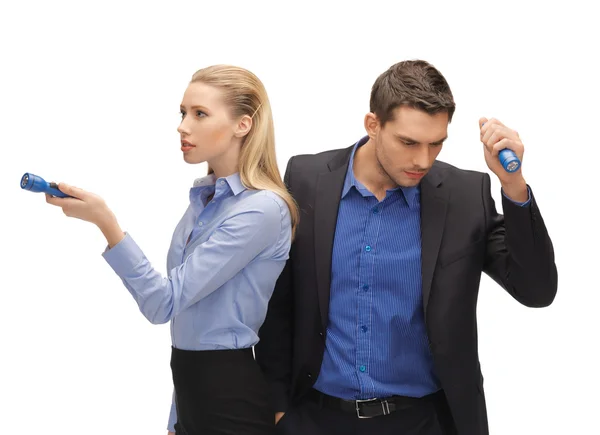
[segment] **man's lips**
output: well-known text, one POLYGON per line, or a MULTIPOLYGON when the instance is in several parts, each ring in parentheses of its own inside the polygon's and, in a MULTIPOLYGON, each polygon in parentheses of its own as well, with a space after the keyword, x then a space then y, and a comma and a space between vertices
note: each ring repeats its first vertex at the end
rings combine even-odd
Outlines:
POLYGON ((425 172, 413 172, 405 171, 405 172, 409 177, 414 178, 420 178, 424 176, 425 174, 425 172))

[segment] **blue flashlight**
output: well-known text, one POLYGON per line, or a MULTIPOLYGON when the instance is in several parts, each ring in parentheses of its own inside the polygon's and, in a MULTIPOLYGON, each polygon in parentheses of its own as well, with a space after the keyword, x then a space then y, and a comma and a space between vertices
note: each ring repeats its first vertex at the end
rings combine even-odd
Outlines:
MULTIPOLYGON (((517 171, 520 167, 521 163, 519 159, 516 154, 512 150, 507 148, 500 151, 498 157, 501 164, 505 170, 510 173, 517 171)), ((482 127, 486 124, 483 122, 482 127)))
POLYGON ((36 175, 30 173, 26 173, 22 176, 20 184, 22 189, 34 192, 40 192, 47 193, 53 196, 63 198, 71 196, 64 193, 58 189, 58 185, 53 182, 48 183, 42 178, 36 175))
POLYGON ((505 150, 500 151, 498 156, 501 164, 507 172, 514 172, 518 170, 521 164, 520 160, 512 150, 508 149, 503 149, 505 150))

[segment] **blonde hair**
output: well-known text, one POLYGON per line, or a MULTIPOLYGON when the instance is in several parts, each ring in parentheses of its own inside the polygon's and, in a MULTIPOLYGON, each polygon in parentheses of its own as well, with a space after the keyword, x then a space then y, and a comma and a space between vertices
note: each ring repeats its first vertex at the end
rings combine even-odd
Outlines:
MULTIPOLYGON (((249 189, 264 190, 270 190, 276 193, 286 202, 289 209, 292 223, 292 238, 294 238, 299 218, 299 212, 297 204, 287 189, 281 178, 276 159, 274 125, 270 103, 264 86, 257 76, 244 68, 228 65, 214 65, 199 70, 193 75, 190 83, 199 82, 215 87, 222 90, 224 101, 230 108, 232 117, 236 118, 245 115, 252 117, 252 126, 242 145, 239 161, 239 170, 242 183, 249 189)), ((213 172, 209 165, 208 174, 213 172)))

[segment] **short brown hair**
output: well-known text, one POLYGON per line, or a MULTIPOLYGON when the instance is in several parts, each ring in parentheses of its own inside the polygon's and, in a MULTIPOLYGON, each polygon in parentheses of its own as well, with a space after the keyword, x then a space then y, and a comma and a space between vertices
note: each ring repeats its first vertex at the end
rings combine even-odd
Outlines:
POLYGON ((455 104, 451 90, 445 78, 435 67, 423 60, 408 60, 394 64, 377 78, 371 90, 370 105, 370 111, 376 115, 381 125, 393 119, 393 111, 398 107, 403 105, 422 110, 430 114, 434 114, 447 111, 450 123, 455 109, 455 104))

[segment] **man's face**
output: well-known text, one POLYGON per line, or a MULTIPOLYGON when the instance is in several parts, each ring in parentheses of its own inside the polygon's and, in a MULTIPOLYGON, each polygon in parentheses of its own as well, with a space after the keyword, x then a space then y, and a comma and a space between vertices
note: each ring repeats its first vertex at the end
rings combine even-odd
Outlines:
POLYGON ((444 112, 431 115, 421 110, 405 106, 400 106, 394 110, 394 117, 382 127, 376 118, 372 121, 369 133, 375 144, 375 153, 381 169, 399 186, 408 187, 416 186, 430 169, 441 150, 444 141, 447 137, 448 119, 448 114, 444 112))

